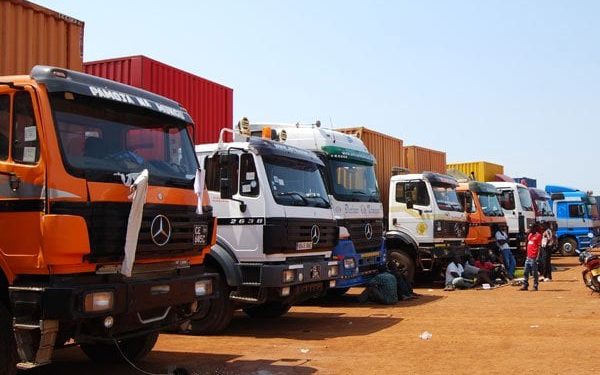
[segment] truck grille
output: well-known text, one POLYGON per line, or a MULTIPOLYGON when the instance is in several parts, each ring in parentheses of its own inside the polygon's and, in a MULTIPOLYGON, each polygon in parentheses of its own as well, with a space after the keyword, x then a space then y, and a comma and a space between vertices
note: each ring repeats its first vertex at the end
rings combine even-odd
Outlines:
MULTIPOLYGON (((136 258, 140 259, 149 257, 179 255, 186 253, 198 252, 211 241, 214 223, 212 215, 197 215, 195 206, 166 205, 146 204, 144 208, 137 246, 136 258), (158 215, 162 215, 170 223, 171 233, 168 239, 163 238, 166 243, 162 246, 157 245, 152 239, 151 228, 152 223, 158 215), (199 235, 200 242, 194 243, 195 234, 199 235), (199 233, 194 233, 196 227, 199 233)), ((86 220, 91 250, 89 260, 93 262, 119 260, 123 259, 128 217, 132 203, 99 202, 93 203, 52 202, 50 212, 54 214, 65 214, 81 216, 86 220)))
POLYGON ((444 220, 435 220, 433 227, 434 238, 466 238, 468 229, 467 223, 465 222, 444 220))
POLYGON ((330 251, 335 247, 338 237, 338 228, 334 220, 319 219, 279 218, 267 218, 264 230, 263 236, 264 250, 265 254, 284 253, 296 253, 322 251, 330 251), (319 234, 318 242, 314 243, 312 235, 313 226, 317 226, 319 234), (298 249, 298 244, 310 242, 312 244, 310 249, 298 249))
POLYGON ((379 219, 349 219, 345 220, 339 220, 338 224, 347 228, 350 234, 353 243, 357 253, 379 250, 381 247, 383 235, 383 222, 379 219), (370 238, 367 237, 370 233, 370 238))

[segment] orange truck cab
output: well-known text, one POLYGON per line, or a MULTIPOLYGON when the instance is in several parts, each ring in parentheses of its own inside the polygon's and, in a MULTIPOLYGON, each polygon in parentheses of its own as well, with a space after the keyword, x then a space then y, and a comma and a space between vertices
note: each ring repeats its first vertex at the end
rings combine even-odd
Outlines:
POLYGON ((498 194, 496 189, 493 185, 481 182, 471 181, 469 182, 460 182, 457 190, 457 194, 467 214, 467 219, 469 224, 469 228, 467 236, 465 240, 470 249, 472 254, 476 255, 481 251, 489 249, 495 249, 495 234, 492 229, 495 225, 507 230, 507 223, 501 206, 498 199, 498 194))
POLYGON ((92 360, 139 359, 152 349, 160 330, 197 319, 206 311, 218 276, 205 271, 202 260, 216 240, 216 220, 197 177, 201 175, 188 130, 193 124, 188 112, 176 102, 136 88, 77 72, 45 66, 35 66, 29 75, 0 77, 0 342, 0 373, 14 374, 17 368, 31 368, 50 362, 55 347, 77 343, 92 360))

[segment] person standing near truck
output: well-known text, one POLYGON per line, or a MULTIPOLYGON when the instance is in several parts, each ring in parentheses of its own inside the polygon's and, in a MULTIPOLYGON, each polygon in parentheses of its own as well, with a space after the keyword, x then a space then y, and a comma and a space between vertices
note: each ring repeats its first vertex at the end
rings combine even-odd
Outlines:
POLYGON ((527 253, 524 268, 524 281, 521 291, 527 291, 529 286, 529 275, 532 274, 534 283, 533 290, 537 292, 539 283, 538 266, 537 262, 539 257, 542 238, 539 227, 536 223, 528 235, 527 248, 527 253))
POLYGON ((507 271, 509 279, 511 280, 514 278, 514 274, 516 265, 516 261, 514 256, 509 246, 509 236, 501 227, 497 226, 495 228, 495 236, 497 245, 501 252, 505 267, 507 271))
POLYGON ((541 274, 544 279, 544 282, 548 282, 552 280, 552 270, 551 259, 552 249, 554 242, 554 235, 549 223, 545 223, 545 229, 542 235, 541 246, 540 260, 541 274))

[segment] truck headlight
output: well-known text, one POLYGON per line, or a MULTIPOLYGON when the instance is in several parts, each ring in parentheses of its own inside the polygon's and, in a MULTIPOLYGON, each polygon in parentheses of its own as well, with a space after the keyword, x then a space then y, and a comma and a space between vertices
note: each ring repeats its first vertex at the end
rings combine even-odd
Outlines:
POLYGON ((351 257, 349 258, 345 258, 344 261, 344 268, 347 269, 352 269, 356 267, 355 259, 351 257))
POLYGON ((328 277, 333 278, 333 277, 337 277, 339 274, 339 270, 337 265, 332 265, 334 266, 329 266, 328 271, 328 277))
POLYGON ((284 270, 282 273, 282 279, 283 283, 290 283, 294 281, 295 277, 295 270, 293 270, 287 269, 289 270, 284 270))
POLYGON ((212 280, 200 280, 195 282, 195 293, 197 297, 205 296, 214 294, 213 293, 213 285, 212 280))
POLYGON ((112 310, 114 305, 114 293, 111 291, 102 291, 98 292, 92 292, 85 295, 84 302, 84 312, 100 312, 112 310))
POLYGON ((339 229, 339 234, 338 238, 341 240, 351 239, 350 238, 350 234, 347 228, 343 226, 340 226, 339 229))

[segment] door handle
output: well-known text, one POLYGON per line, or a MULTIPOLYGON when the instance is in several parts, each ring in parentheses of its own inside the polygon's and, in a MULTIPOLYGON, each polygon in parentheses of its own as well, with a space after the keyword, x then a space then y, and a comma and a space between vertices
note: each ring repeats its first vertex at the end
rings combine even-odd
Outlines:
POLYGON ((21 180, 15 172, 10 172, 0 171, 0 175, 4 175, 8 176, 8 179, 9 185, 12 191, 15 191, 19 189, 21 180))

